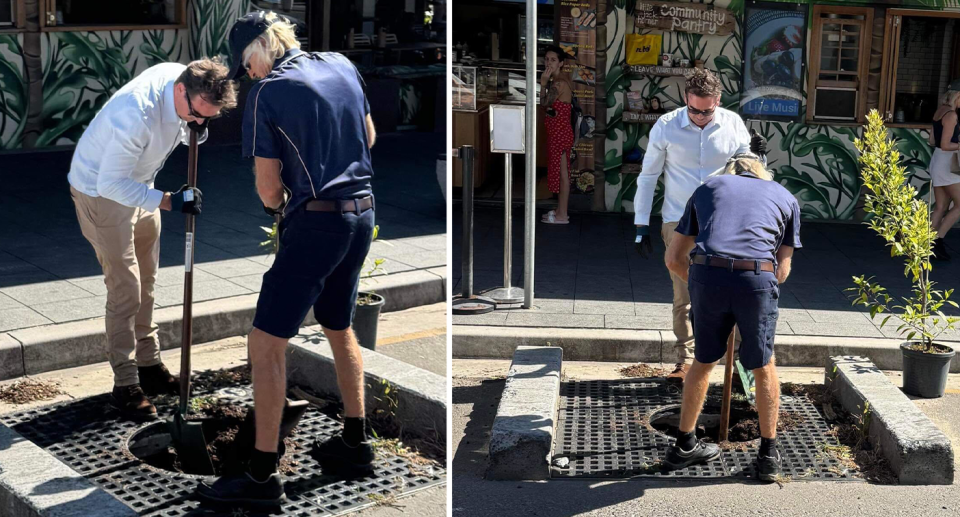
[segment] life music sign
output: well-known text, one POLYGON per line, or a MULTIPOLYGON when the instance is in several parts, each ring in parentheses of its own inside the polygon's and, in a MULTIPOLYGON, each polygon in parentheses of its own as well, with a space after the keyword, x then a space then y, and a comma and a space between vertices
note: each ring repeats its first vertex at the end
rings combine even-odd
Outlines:
POLYGON ((735 30, 736 21, 732 12, 726 9, 717 8, 709 4, 699 4, 679 2, 658 2, 646 0, 637 0, 635 14, 637 29, 656 29, 660 30, 722 36, 731 34, 735 30))
POLYGON ((576 100, 583 114, 583 122, 580 127, 573 129, 580 132, 580 139, 571 152, 568 173, 571 184, 571 193, 589 193, 594 191, 594 166, 595 158, 594 133, 598 108, 595 103, 597 83, 596 78, 597 18, 598 0, 555 0, 555 25, 559 30, 555 32, 555 40, 559 46, 568 56, 562 69, 569 76, 572 86, 572 95, 576 100))

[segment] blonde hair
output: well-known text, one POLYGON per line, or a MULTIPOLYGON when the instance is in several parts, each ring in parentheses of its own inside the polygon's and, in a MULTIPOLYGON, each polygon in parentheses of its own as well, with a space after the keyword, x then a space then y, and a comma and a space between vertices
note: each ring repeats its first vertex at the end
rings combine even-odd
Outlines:
POLYGON ((248 66, 252 56, 256 54, 262 63, 273 63, 284 54, 287 50, 300 48, 300 44, 296 37, 295 26, 272 11, 265 14, 265 18, 271 23, 261 35, 247 46, 242 55, 244 66, 248 66))
POLYGON ((955 109, 959 107, 957 102, 960 102, 960 91, 952 90, 948 90, 941 95, 940 100, 940 105, 948 105, 955 109))
POLYGON ((724 174, 738 174, 746 172, 754 175, 759 179, 769 181, 773 180, 773 175, 769 170, 765 169, 761 161, 755 157, 748 155, 737 155, 729 160, 724 170, 724 174))

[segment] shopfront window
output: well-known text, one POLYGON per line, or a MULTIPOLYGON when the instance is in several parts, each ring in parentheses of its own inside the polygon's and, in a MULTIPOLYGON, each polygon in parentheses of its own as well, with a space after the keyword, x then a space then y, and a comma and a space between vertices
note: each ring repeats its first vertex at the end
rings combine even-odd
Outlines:
POLYGON ((887 39, 884 50, 884 67, 881 102, 881 109, 886 120, 894 125, 929 126, 934 113, 938 107, 938 99, 953 79, 960 77, 960 13, 892 9, 887 11, 886 22, 887 39))
POLYGON ((814 9, 814 20, 807 116, 809 121, 840 121, 859 122, 864 120, 868 66, 873 9, 816 5, 814 9))
POLYGON ((0 0, 0 28, 8 28, 14 26, 16 22, 15 1, 13 0, 0 0))

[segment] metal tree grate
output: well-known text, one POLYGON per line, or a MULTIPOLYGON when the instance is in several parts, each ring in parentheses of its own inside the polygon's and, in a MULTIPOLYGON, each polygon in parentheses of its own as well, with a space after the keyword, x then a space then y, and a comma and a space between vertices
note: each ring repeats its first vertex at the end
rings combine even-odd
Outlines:
MULTIPOLYGON (((44 449, 140 514, 148 516, 220 515, 224 507, 202 505, 194 493, 200 477, 157 469, 130 455, 124 448, 127 439, 144 425, 118 419, 118 414, 109 407, 109 395, 102 395, 80 400, 2 416, 0 421, 44 449)), ((303 442, 293 455, 297 472, 284 476, 287 501, 281 508, 266 515, 310 516, 347 514, 374 505, 381 500, 407 495, 425 488, 446 483, 445 469, 438 467, 415 466, 405 459, 379 450, 374 472, 363 477, 346 480, 336 475, 324 474, 320 465, 311 455, 309 444, 303 442)), ((305 441, 332 435, 340 430, 341 424, 311 406, 299 424, 297 436, 303 436, 305 441)), ((219 392, 246 405, 253 405, 247 391, 240 397, 230 397, 232 389, 219 392)), ((161 416, 172 414, 175 409, 172 403, 157 404, 161 416)), ((205 395, 202 390, 194 396, 205 395)))
MULTIPOLYGON (((660 472, 659 465, 673 439, 651 428, 647 422, 652 414, 668 406, 681 404, 681 392, 676 388, 668 385, 661 379, 643 379, 579 381, 566 382, 561 385, 559 414, 554 446, 554 463, 551 469, 553 478, 592 477, 643 477, 700 479, 705 478, 756 478, 755 465, 759 440, 746 443, 747 451, 723 451, 722 457, 706 465, 699 465, 672 472, 660 472)), ((805 398, 782 396, 781 411, 794 412, 803 416, 804 421, 792 429, 778 433, 778 445, 783 461, 783 475, 795 480, 858 480, 834 458, 820 451, 821 444, 838 445, 837 439, 828 433, 830 428, 817 408, 805 398)))

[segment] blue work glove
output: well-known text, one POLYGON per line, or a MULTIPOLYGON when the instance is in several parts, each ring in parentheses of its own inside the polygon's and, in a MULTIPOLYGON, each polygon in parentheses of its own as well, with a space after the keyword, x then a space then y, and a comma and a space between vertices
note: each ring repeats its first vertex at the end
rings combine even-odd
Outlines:
POLYGON ((766 146, 768 141, 761 135, 757 133, 755 129, 750 129, 750 133, 751 137, 750 142, 750 151, 760 157, 766 156, 767 150, 766 146))
POLYGON ((649 226, 637 226, 637 230, 635 243, 635 247, 641 258, 648 259, 652 253, 652 240, 649 234, 649 226))
POLYGON ((202 201, 202 192, 197 188, 183 185, 178 191, 171 193, 171 211, 177 211, 194 215, 198 215, 201 213, 202 201))

